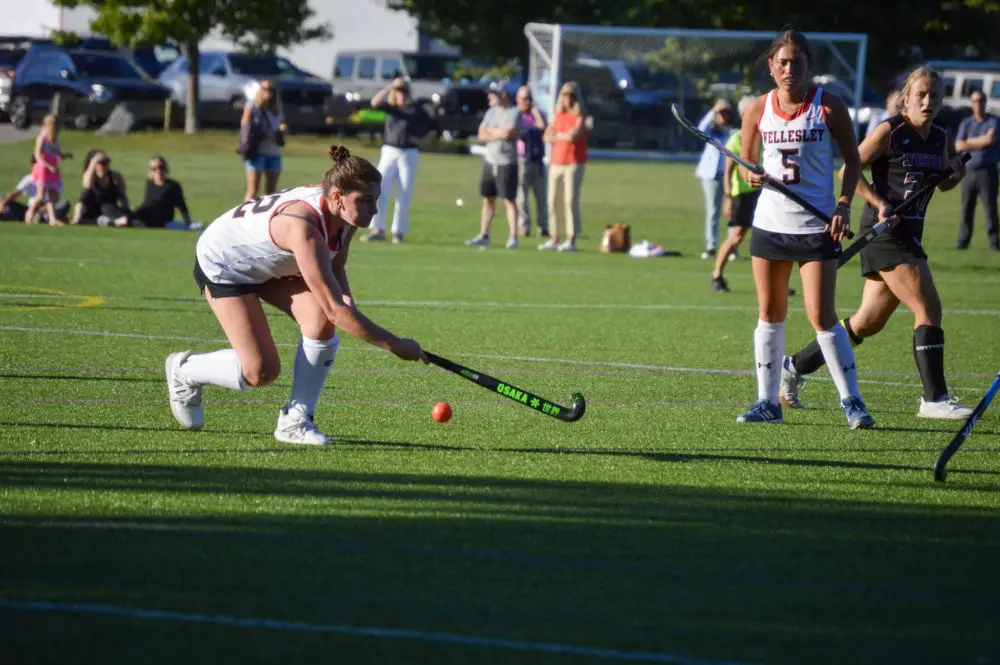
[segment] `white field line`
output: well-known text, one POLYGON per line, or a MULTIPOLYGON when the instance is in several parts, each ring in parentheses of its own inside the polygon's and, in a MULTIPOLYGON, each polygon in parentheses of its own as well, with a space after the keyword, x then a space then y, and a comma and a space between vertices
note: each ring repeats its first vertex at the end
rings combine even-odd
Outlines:
POLYGON ((414 629, 338 624, 324 624, 268 618, 238 617, 229 615, 194 613, 103 604, 19 600, 0 598, 0 609, 22 612, 55 613, 113 617, 136 620, 212 625, 230 628, 298 633, 330 634, 369 638, 403 640, 431 643, 459 645, 520 652, 570 655, 617 661, 664 663, 675 665, 743 665, 732 661, 705 660, 675 654, 639 651, 631 651, 549 642, 525 641, 507 638, 479 636, 437 631, 426 631, 414 629))
MULTIPOLYGON (((640 363, 509 355, 454 352, 454 356, 488 360, 560 364, 585 367, 603 367, 628 370, 643 370, 655 372, 680 373, 723 376, 749 376, 755 373, 750 369, 702 368, 640 363)), ((154 335, 143 333, 104 331, 20 326, 0 326, 0 331, 137 339, 149 341, 174 341, 190 343, 209 343, 227 345, 227 340, 220 338, 214 338, 162 335, 154 335)), ((911 381, 889 381, 874 379, 859 379, 859 383, 897 387, 920 387, 921 384, 911 381)), ((951 386, 953 391, 981 392, 985 390, 985 386, 951 386)), ((351 346, 352 350, 383 353, 383 351, 366 345, 357 344, 351 346)), ((809 380, 829 382, 829 377, 815 376, 809 380)), ((294 348, 297 344, 278 342, 276 346, 294 348)))
MULTIPOLYGON (((665 303, 641 304, 617 303, 562 303, 558 302, 538 303, 489 301, 433 300, 366 300, 358 304, 372 307, 463 309, 508 309, 642 311, 711 311, 745 313, 757 312, 757 308, 749 305, 712 305, 665 303)), ((204 298, 195 296, 108 296, 85 294, 47 294, 0 292, 0 300, 62 300, 86 296, 108 301, 157 301, 180 302, 202 302, 204 298)), ((1000 317, 1000 309, 946 309, 943 313, 951 315, 1000 317)), ((788 311, 805 312, 804 307, 790 307, 788 311)))

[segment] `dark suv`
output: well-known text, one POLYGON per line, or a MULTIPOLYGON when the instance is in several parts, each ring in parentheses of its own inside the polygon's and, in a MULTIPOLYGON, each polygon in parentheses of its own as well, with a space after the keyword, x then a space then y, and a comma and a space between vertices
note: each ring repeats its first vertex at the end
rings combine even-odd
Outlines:
POLYGON ((51 110, 54 95, 59 93, 63 116, 70 119, 71 126, 82 129, 104 122, 117 105, 124 103, 135 116, 139 125, 162 125, 165 112, 165 102, 170 96, 170 90, 152 81, 120 53, 85 49, 65 49, 37 43, 31 47, 16 68, 8 112, 14 125, 23 128, 40 119, 51 110))

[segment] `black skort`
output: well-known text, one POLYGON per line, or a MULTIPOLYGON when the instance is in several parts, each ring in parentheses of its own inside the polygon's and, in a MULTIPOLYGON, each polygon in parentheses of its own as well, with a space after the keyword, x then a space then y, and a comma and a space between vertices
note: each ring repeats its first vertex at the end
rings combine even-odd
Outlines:
POLYGON ((481 172, 480 185, 480 195, 485 198, 499 198, 512 201, 516 200, 518 185, 518 168, 516 164, 501 166, 492 165, 484 160, 481 172))
POLYGON ((839 258, 841 251, 840 243, 836 241, 827 233, 822 232, 803 234, 774 233, 755 227, 751 235, 750 250, 751 256, 768 260, 781 261, 803 262, 833 260, 839 258))
POLYGON ((219 284, 210 281, 205 274, 196 257, 193 273, 194 279, 199 288, 200 292, 204 293, 206 287, 213 298, 238 297, 249 294, 255 294, 264 284, 219 284))
POLYGON ((870 277, 901 264, 913 264, 927 259, 927 255, 916 238, 906 238, 890 237, 888 238, 876 238, 860 251, 860 260, 861 272, 864 277, 870 277))
POLYGON ((729 227, 736 227, 748 229, 752 227, 754 214, 760 195, 760 189, 755 191, 738 195, 732 199, 731 215, 728 224, 729 227))

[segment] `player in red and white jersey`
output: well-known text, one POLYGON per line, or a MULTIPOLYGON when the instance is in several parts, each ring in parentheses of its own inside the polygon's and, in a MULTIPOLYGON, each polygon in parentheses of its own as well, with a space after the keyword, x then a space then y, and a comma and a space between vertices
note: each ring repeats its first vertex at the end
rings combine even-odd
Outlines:
POLYGON ((850 229, 850 205, 860 173, 860 159, 852 121, 842 100, 809 83, 810 46, 804 34, 787 27, 778 35, 764 56, 777 87, 752 103, 743 117, 742 158, 753 163, 759 153, 767 176, 781 182, 812 205, 831 214, 830 225, 778 191, 766 186, 764 177, 742 168, 743 176, 752 187, 763 188, 755 211, 750 249, 760 317, 754 334, 759 400, 736 420, 740 422, 783 423, 779 392, 788 304, 788 283, 794 263, 799 265, 805 307, 841 399, 841 405, 851 428, 870 428, 874 423, 859 394, 854 356, 849 336, 836 315, 834 303, 840 241, 850 229), (834 144, 846 163, 839 200, 834 199, 834 144))
POLYGON ((194 430, 203 427, 202 391, 206 384, 242 391, 271 384, 280 372, 280 360, 262 305, 263 300, 289 315, 300 325, 301 335, 294 362, 291 396, 279 412, 275 436, 281 442, 323 445, 330 441, 313 423, 315 407, 334 360, 339 343, 336 328, 389 351, 404 360, 427 360, 416 340, 400 338, 369 320, 355 306, 346 272, 349 246, 357 228, 367 228, 375 214, 382 176, 372 164, 339 146, 329 148, 334 165, 325 173, 322 185, 295 188, 247 201, 226 212, 205 229, 197 244, 194 277, 232 346, 212 353, 177 352, 167 357, 165 365, 172 414, 183 427, 194 430))

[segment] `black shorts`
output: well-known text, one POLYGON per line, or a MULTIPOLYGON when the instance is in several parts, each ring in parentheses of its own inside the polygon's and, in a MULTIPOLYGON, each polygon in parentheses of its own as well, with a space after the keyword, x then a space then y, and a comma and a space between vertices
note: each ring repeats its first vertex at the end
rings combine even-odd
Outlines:
POLYGON ((860 251, 860 260, 861 272, 864 277, 870 277, 901 264, 913 264, 928 258, 917 238, 909 238, 883 237, 874 239, 860 251))
POLYGON ((754 227, 751 237, 750 248, 751 256, 769 260, 801 262, 822 261, 836 259, 840 256, 841 250, 840 243, 834 240, 829 234, 820 232, 804 234, 795 234, 775 233, 754 227))
POLYGON ((205 274, 196 258, 193 271, 194 280, 202 293, 207 289, 213 298, 238 297, 249 294, 255 294, 264 284, 219 284, 210 281, 205 274))
POLYGON ((760 189, 752 192, 742 194, 737 196, 732 199, 732 210, 728 226, 748 229, 752 226, 754 214, 760 195, 760 189))
POLYGON ((495 166, 484 161, 481 172, 480 185, 480 195, 485 198, 499 198, 512 201, 516 199, 518 186, 518 168, 516 164, 501 166, 495 166))

